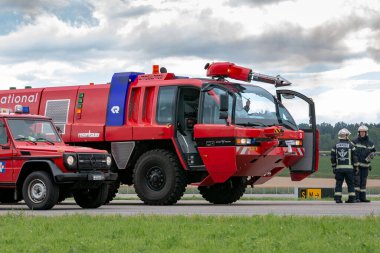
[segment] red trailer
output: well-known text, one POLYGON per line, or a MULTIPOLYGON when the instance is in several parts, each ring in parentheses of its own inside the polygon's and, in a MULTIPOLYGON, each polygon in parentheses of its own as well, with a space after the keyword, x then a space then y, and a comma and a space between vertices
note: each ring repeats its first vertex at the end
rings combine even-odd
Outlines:
MULTIPOLYGON (((11 106, 18 104, 29 106, 32 113, 51 117, 62 134, 64 141, 70 144, 105 149, 112 153, 115 166, 114 170, 118 172, 120 183, 133 185, 138 195, 145 204, 164 205, 176 203, 184 193, 186 185, 191 184, 197 185, 203 197, 212 203, 232 203, 239 199, 243 194, 247 185, 262 184, 285 168, 289 168, 292 180, 301 180, 316 171, 318 167, 318 133, 316 127, 315 110, 313 100, 293 90, 278 89, 274 96, 261 87, 248 83, 252 81, 271 83, 280 88, 291 84, 279 76, 273 77, 256 73, 249 69, 226 62, 206 64, 207 78, 193 78, 179 77, 155 66, 152 74, 133 72, 115 73, 110 83, 105 84, 23 89, 0 91, 0 106, 11 106), (303 106, 309 107, 309 123, 306 129, 300 129, 284 105, 284 101, 296 98, 303 102, 303 106), (230 82, 226 78, 238 80, 240 82, 230 82)), ((117 190, 117 186, 110 191, 109 200, 113 197, 117 190)))

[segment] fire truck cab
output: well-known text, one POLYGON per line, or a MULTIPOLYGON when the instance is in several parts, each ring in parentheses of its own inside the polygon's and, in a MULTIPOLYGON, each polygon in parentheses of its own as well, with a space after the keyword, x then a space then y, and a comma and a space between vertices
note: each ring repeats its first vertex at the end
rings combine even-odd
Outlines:
MULTIPOLYGON (((291 84, 280 76, 274 77, 256 73, 249 69, 227 62, 219 62, 205 65, 208 78, 195 78, 179 77, 155 66, 152 74, 133 72, 114 73, 110 83, 72 86, 0 91, 0 103, 10 105, 19 101, 30 106, 32 113, 49 116, 61 130, 64 141, 72 145, 79 145, 108 150, 112 155, 114 162, 113 170, 118 173, 119 182, 134 186, 137 194, 144 203, 154 205, 166 205, 176 203, 182 196, 188 184, 196 185, 203 197, 211 203, 224 204, 236 202, 243 194, 248 184, 252 186, 266 182, 285 168, 289 168, 292 180, 301 180, 318 170, 318 133, 316 127, 315 110, 313 100, 299 93, 281 88, 291 84), (307 110, 307 121, 301 128, 284 105, 288 102, 297 100, 302 103, 291 108, 303 108, 307 110), (249 83, 252 81, 271 83, 280 89, 273 95, 263 88, 249 83)), ((112 199, 117 191, 118 183, 114 183, 110 189, 108 200, 112 199)))
POLYGON ((51 120, 45 116, 33 115, 28 114, 29 108, 16 105, 15 114, 8 109, 1 109, 0 116, 0 203, 15 203, 23 199, 30 209, 39 210, 49 209, 69 196, 73 195, 77 204, 84 208, 97 208, 105 203, 109 192, 109 183, 116 180, 117 174, 110 172, 112 160, 110 155, 105 151, 89 148, 66 146, 51 120))

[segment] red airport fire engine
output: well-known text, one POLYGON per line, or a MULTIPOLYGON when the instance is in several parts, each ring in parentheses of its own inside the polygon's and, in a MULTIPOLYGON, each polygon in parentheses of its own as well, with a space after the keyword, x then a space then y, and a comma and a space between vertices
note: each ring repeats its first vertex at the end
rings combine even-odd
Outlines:
MULTIPOLYGON (((111 83, 105 84, 41 88, 15 89, 0 91, 0 105, 11 106, 18 104, 29 106, 32 113, 51 117, 61 132, 64 141, 72 145, 79 145, 108 150, 112 154, 119 181, 124 184, 134 185, 137 194, 144 203, 154 205, 166 205, 176 203, 182 196, 188 184, 197 185, 202 196, 211 203, 224 204, 235 202, 243 195, 246 187, 264 183, 285 168, 289 168, 292 180, 301 180, 318 170, 318 133, 316 127, 315 111, 313 100, 293 90, 277 89, 275 97, 265 89, 248 83, 254 81, 270 83, 278 87, 290 85, 288 81, 279 76, 274 77, 260 74, 228 62, 219 62, 205 65, 208 78, 194 78, 178 77, 155 65, 152 74, 133 72, 117 73, 113 75, 111 83), (306 129, 300 129, 292 116, 284 106, 285 101, 296 99, 308 107, 309 121, 306 129), (227 78, 236 80, 244 82, 229 82, 227 78)), ((110 190, 108 202, 116 194, 118 185, 114 185, 110 190)))
POLYGON ((73 196, 77 204, 84 208, 96 208, 106 203, 109 192, 109 183, 117 179, 117 174, 110 171, 112 159, 108 152, 85 147, 76 147, 65 145, 51 120, 44 116, 28 114, 28 107, 16 106, 15 113, 11 113, 10 109, 1 109, 0 116, 0 203, 15 203, 23 199, 30 209, 39 210, 49 209, 68 196, 73 196))

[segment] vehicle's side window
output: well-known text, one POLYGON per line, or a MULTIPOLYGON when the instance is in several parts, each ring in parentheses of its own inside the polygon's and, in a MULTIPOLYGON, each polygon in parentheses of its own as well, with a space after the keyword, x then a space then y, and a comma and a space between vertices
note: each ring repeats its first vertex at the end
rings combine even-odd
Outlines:
POLYGON ((178 87, 172 86, 168 86, 166 87, 160 87, 158 96, 157 107, 157 118, 156 118, 158 123, 173 123, 174 119, 173 118, 174 113, 173 113, 175 108, 174 106, 177 88, 178 87))
MULTIPOLYGON (((216 88, 213 89, 205 93, 203 108, 203 112, 202 119, 203 124, 225 124, 225 120, 223 119, 219 119, 219 110, 220 106, 219 105, 219 95, 227 93, 226 92, 226 91, 216 88)), ((230 94, 229 96, 229 109, 228 114, 230 118, 232 113, 233 98, 230 94)))
POLYGON ((0 122, 0 145, 3 145, 8 144, 8 138, 7 134, 6 129, 3 122, 0 122))

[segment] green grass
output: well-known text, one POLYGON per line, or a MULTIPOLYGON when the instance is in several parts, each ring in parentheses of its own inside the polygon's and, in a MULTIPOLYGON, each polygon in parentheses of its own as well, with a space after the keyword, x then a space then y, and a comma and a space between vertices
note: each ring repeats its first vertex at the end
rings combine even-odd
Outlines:
POLYGON ((290 217, 264 216, 240 217, 163 216, 135 216, 131 217, 111 216, 106 217, 90 216, 34 217, 28 217, 21 215, 8 215, 0 217, 0 244, 2 253, 11 252, 163 252, 274 252, 362 252, 379 252, 380 244, 380 217, 351 218, 337 217, 314 218, 308 217, 290 217))
MULTIPOLYGON (((330 158, 329 156, 320 156, 318 173, 317 171, 312 177, 315 177, 324 178, 328 177, 332 178, 334 174, 332 173, 332 169, 331 165, 330 158)), ((376 156, 374 160, 372 162, 372 169, 369 173, 369 178, 372 179, 380 179, 380 157, 376 156)))
MULTIPOLYGON (((334 178, 334 174, 332 173, 332 169, 331 165, 330 158, 329 156, 320 156, 319 159, 319 167, 317 172, 312 175, 311 174, 311 178, 334 178)), ((376 156, 374 160, 372 162, 372 169, 369 173, 369 179, 380 179, 380 157, 376 156)), ((284 169, 279 175, 280 176, 289 176, 289 171, 288 169, 284 169)))

